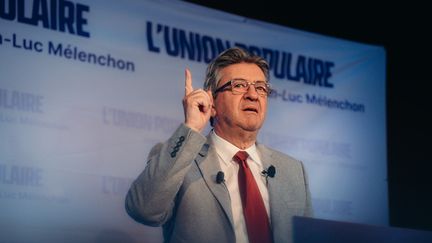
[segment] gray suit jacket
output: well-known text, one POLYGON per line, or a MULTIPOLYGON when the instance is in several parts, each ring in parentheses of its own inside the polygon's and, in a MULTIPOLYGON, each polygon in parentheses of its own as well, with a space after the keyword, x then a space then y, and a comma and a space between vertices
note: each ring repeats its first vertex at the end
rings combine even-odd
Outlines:
MULTIPOLYGON (((145 169, 133 183, 126 197, 125 207, 128 214, 137 221, 150 226, 163 226, 165 242, 235 242, 235 237, 229 193, 224 184, 216 182, 216 174, 221 170, 216 153, 210 140, 182 124, 166 143, 155 145, 150 153, 148 163, 145 169)), ((274 242, 292 242, 292 216, 312 216, 311 201, 307 178, 302 163, 284 154, 258 144, 257 146, 264 168, 273 165, 276 169, 276 177, 268 179, 268 186, 271 224, 274 242)))

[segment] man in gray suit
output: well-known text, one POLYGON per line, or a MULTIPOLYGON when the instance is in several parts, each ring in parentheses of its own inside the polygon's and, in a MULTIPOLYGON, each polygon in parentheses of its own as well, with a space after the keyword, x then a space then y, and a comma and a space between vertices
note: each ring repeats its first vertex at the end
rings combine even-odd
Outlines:
POLYGON ((311 201, 307 177, 302 162, 256 142, 256 137, 266 117, 268 97, 271 91, 269 81, 269 66, 263 58, 253 55, 239 48, 234 47, 225 51, 208 65, 204 89, 193 89, 190 71, 186 69, 185 78, 185 95, 183 101, 185 120, 165 143, 158 144, 149 152, 148 163, 145 169, 132 184, 126 198, 126 212, 137 221, 150 226, 163 226, 164 242, 292 242, 292 216, 312 216, 311 201), (201 134, 209 121, 214 128, 206 137, 201 134), (245 155, 241 160, 239 154, 245 155))

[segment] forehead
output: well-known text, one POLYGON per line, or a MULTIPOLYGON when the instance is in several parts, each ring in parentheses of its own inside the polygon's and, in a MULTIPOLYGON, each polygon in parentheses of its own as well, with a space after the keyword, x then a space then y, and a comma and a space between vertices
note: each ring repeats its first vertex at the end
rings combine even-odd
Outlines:
POLYGON ((224 68, 220 70, 220 80, 221 82, 225 82, 232 79, 243 79, 251 81, 261 80, 265 81, 265 76, 262 70, 256 64, 250 63, 240 63, 236 64, 233 64, 224 68))

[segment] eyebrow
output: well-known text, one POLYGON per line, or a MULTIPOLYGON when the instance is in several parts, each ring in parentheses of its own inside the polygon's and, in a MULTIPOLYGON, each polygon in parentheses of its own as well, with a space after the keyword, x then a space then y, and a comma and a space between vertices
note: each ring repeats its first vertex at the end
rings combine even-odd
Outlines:
POLYGON ((229 79, 229 81, 237 80, 241 80, 249 82, 267 82, 265 83, 269 82, 265 80, 266 79, 262 80, 258 80, 260 79, 256 80, 250 81, 246 79, 242 78, 231 78, 233 79, 229 79))

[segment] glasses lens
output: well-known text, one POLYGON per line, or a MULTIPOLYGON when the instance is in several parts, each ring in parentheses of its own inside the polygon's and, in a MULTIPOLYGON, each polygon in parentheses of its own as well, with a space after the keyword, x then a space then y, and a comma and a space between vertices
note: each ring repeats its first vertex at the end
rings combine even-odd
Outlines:
MULTIPOLYGON (((248 91, 250 83, 248 81, 241 79, 231 80, 232 91, 238 94, 245 93, 248 91)), ((263 81, 257 81, 253 83, 256 91, 259 95, 264 96, 268 95, 269 94, 270 86, 267 82, 263 81)))
POLYGON ((259 81, 255 82, 255 88, 258 94, 259 93, 261 95, 267 95, 269 88, 268 89, 268 84, 266 82, 262 81, 259 81))
POLYGON ((246 80, 242 80, 240 79, 238 80, 232 80, 231 82, 232 86, 232 90, 235 92, 239 93, 243 93, 247 92, 249 84, 248 83, 246 80))

